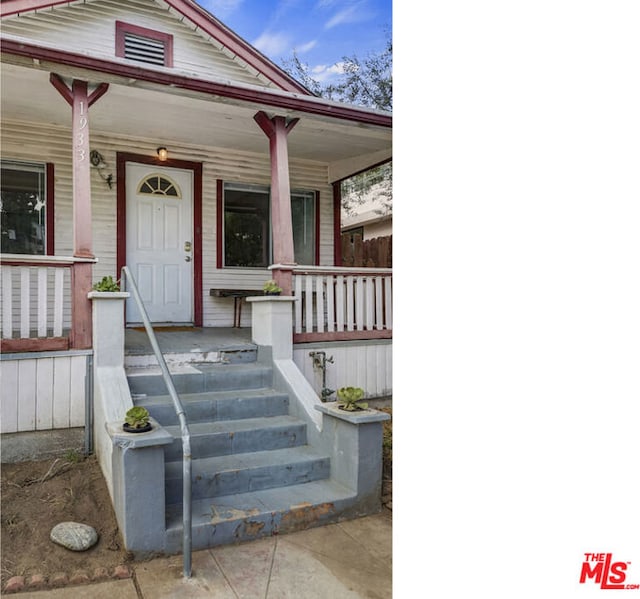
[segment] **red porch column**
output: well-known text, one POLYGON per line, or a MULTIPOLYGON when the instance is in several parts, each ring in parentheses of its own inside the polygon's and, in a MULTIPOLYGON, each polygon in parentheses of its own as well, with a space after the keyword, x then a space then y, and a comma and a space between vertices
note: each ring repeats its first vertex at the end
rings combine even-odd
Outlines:
MULTIPOLYGON (((73 80, 71 90, 57 74, 51 74, 50 81, 72 108, 72 165, 73 187, 73 223, 74 257, 94 258, 92 243, 92 226, 89 127, 89 107, 108 90, 108 84, 101 84, 89 95, 87 81, 73 80)), ((87 295, 91 289, 92 273, 92 262, 81 262, 73 264, 71 285, 72 317, 70 339, 70 347, 76 349, 86 349, 92 346, 92 305, 87 295)))
MULTIPOLYGON (((271 211, 273 235, 273 260, 276 265, 295 266, 291 207, 288 157, 287 136, 300 119, 294 119, 287 122, 284 116, 275 116, 271 119, 261 110, 255 115, 254 119, 269 139, 271 166, 271 211)), ((292 278, 291 269, 273 269, 275 279, 283 290, 283 295, 292 295, 292 278)))

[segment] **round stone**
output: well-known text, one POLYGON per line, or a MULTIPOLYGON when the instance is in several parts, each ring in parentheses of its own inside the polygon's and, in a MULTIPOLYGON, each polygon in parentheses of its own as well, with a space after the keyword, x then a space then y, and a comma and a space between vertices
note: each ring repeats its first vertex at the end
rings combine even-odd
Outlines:
POLYGON ((73 522, 64 522, 56 525, 51 531, 50 536, 52 541, 64 547, 73 551, 84 551, 95 545, 98 539, 97 531, 92 527, 84 524, 73 522))

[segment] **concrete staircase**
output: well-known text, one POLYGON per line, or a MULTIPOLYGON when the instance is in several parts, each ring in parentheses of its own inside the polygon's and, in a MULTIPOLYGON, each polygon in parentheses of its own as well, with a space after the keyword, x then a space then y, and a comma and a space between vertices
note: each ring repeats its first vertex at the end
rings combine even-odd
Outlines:
MULTIPOLYGON (((357 492, 331 479, 331 458, 327 453, 308 444, 307 423, 292 415, 289 395, 274 390, 272 365, 257 361, 257 349, 217 354, 213 362, 192 355, 188 363, 166 354, 173 381, 184 407, 191 436, 192 464, 192 546, 194 550, 303 529, 336 521, 345 516, 357 501, 357 492)), ((138 356, 127 368, 127 377, 134 404, 146 407, 154 419, 173 436, 173 442, 164 446, 166 536, 165 553, 179 553, 182 547, 182 444, 178 420, 160 373, 138 356)))

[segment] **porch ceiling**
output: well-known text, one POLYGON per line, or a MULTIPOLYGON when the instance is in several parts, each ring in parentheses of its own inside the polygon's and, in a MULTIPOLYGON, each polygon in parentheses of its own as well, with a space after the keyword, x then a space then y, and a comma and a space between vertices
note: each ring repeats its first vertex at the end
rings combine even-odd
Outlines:
MULTIPOLYGON (((191 146, 210 146, 250 152, 268 153, 268 139, 252 118, 258 110, 300 119, 288 138, 290 157, 321 162, 329 164, 329 180, 333 181, 390 157, 392 133, 390 128, 346 121, 289 109, 281 110, 251 102, 215 96, 113 76, 101 77, 94 73, 94 82, 109 81, 109 91, 90 108, 91 131, 157 141, 158 145, 181 143, 191 146)), ((35 68, 3 62, 1 68, 2 103, 2 119, 70 127, 71 114, 69 106, 49 82, 49 74, 53 69, 45 64, 35 65, 35 68)))

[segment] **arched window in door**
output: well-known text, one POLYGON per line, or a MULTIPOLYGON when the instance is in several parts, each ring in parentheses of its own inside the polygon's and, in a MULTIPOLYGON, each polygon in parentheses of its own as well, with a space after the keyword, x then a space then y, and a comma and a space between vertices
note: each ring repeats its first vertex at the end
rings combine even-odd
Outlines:
POLYGON ((139 194, 156 195, 163 195, 168 197, 172 197, 177 199, 181 199, 181 192, 179 186, 173 181, 165 175, 154 173, 144 178, 140 183, 137 191, 139 194))

